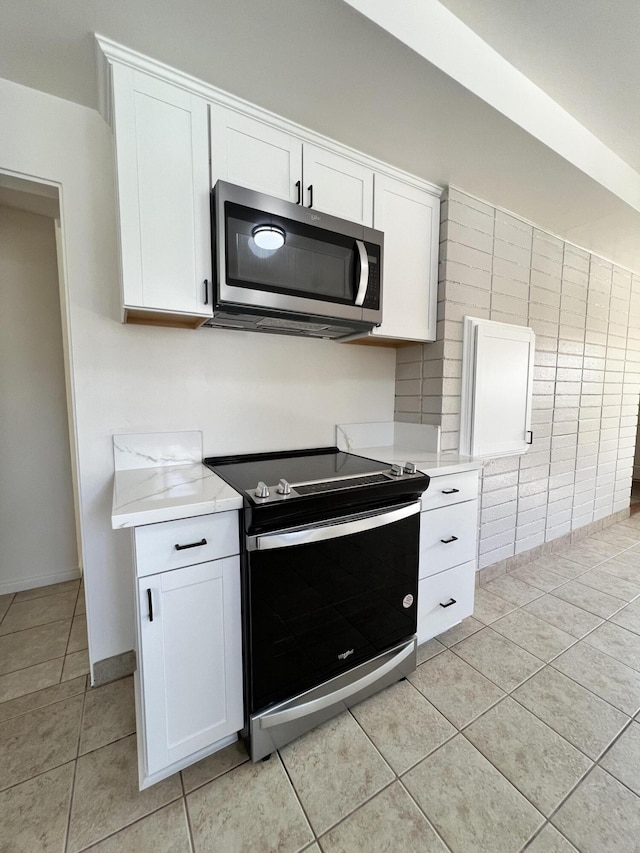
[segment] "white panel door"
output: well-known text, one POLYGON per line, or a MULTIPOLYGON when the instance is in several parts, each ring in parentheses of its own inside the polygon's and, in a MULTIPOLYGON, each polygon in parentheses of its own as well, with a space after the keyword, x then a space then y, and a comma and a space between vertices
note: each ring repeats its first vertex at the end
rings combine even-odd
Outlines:
POLYGON ((437 196, 409 184, 376 173, 374 200, 374 227, 384 232, 383 296, 383 321, 381 326, 373 330, 373 334, 379 337, 420 341, 433 341, 436 337, 436 321, 440 201, 437 196))
POLYGON ((295 202, 302 197, 302 143, 300 139, 267 124, 212 103, 210 107, 212 183, 222 180, 275 197, 295 202))
POLYGON ((140 308, 206 317, 211 315, 211 306, 206 303, 204 281, 211 278, 207 108, 205 101, 175 86, 121 65, 113 64, 115 146, 117 166, 123 297, 124 308, 140 308))
POLYGON ((361 164, 326 149, 305 143, 303 150, 304 188, 302 203, 306 206, 349 221, 371 226, 373 219, 373 172, 361 164))
POLYGON ((138 581, 139 660, 146 752, 146 769, 149 776, 241 729, 243 724, 242 662, 240 610, 240 580, 239 557, 235 556, 146 577, 138 581))
POLYGON ((523 453, 532 442, 531 420, 535 335, 530 328, 473 318, 465 318, 461 427, 461 451, 480 458, 523 453))

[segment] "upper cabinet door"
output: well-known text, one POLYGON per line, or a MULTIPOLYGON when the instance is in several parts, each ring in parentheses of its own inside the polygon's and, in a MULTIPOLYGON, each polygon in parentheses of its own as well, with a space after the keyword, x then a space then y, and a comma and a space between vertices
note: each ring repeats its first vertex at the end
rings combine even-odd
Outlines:
POLYGON ((302 142, 294 136, 250 117, 212 103, 210 107, 211 127, 211 158, 213 187, 219 179, 288 201, 298 202, 302 192, 302 142))
POLYGON ((326 149, 305 143, 303 151, 304 177, 304 190, 301 202, 306 206, 340 218, 371 227, 373 219, 373 171, 354 161, 326 149))
POLYGON ((492 457, 524 453, 533 442, 531 420, 535 335, 530 328, 465 316, 464 325, 460 452, 477 457, 492 457))
POLYGON ((124 319, 136 319, 140 308, 145 315, 157 311, 156 321, 183 322, 195 325, 211 314, 205 282, 211 278, 207 105, 205 101, 178 87, 114 62, 112 69, 113 104, 122 273, 124 319))
POLYGON ((418 341, 433 341, 436 337, 436 321, 440 201, 438 196, 404 182, 376 173, 374 203, 374 228, 384 232, 383 293, 383 321, 381 326, 373 330, 373 335, 384 338, 418 341))

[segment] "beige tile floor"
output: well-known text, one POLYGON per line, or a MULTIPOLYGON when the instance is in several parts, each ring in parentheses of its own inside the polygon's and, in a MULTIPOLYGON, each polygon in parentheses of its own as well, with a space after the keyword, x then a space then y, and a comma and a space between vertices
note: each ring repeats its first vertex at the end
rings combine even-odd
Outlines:
POLYGON ((139 853, 310 851, 317 853, 437 852, 624 853, 640 852, 640 514, 480 587, 474 616, 420 648, 420 665, 414 674, 284 748, 269 761, 251 765, 239 743, 141 793, 137 789, 132 678, 89 690, 70 657, 80 652, 82 623, 72 621, 77 605, 68 589, 11 599, 0 625, 0 657, 7 674, 26 673, 4 683, 5 701, 0 703, 0 852, 5 853, 59 853, 135 851, 139 853), (49 676, 29 672, 50 660, 57 661, 49 676))

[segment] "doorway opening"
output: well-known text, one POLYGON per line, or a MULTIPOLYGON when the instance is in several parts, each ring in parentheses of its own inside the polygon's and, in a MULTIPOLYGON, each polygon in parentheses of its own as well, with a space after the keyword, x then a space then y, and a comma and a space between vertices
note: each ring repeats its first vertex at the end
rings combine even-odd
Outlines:
POLYGON ((0 560, 0 599, 27 590, 39 589, 81 580, 78 540, 77 505, 69 398, 68 352, 61 311, 60 207, 57 187, 0 173, 0 401, 0 469, 2 480, 0 491, 0 540, 3 544, 0 560))

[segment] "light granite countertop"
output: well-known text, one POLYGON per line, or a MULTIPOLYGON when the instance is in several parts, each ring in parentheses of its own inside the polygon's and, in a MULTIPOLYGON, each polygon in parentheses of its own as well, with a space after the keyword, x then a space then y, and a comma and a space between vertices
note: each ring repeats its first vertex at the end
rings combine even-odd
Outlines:
POLYGON ((242 497, 222 479, 200 463, 173 465, 152 468, 142 468, 116 471, 114 477, 112 516, 112 529, 124 528, 238 509, 242 508, 242 497))
POLYGON ((354 452, 360 455, 392 464, 397 463, 404 465, 408 462, 414 462, 419 470, 431 476, 435 476, 472 470, 478 470, 482 468, 483 462, 452 453, 438 453, 395 445, 386 446, 366 447, 358 447, 354 452))

